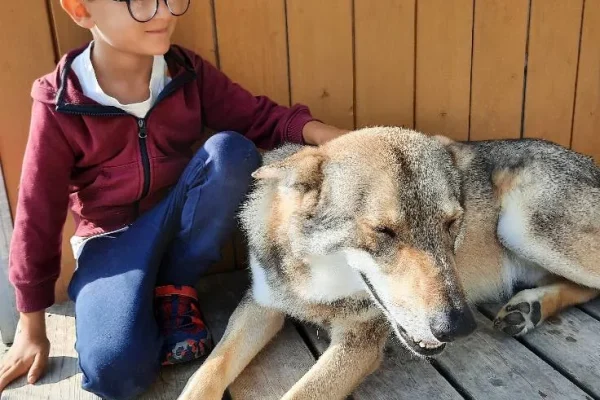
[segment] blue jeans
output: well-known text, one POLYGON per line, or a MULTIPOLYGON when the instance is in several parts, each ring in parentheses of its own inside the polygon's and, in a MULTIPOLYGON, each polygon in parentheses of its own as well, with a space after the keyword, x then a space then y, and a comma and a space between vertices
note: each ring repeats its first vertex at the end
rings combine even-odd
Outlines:
POLYGON ((210 265, 219 259, 222 245, 235 226, 235 214, 251 183, 251 173, 260 165, 260 156, 251 141, 236 133, 225 132, 212 136, 196 154, 184 171, 180 179, 165 199, 122 232, 92 239, 87 242, 78 260, 78 265, 69 287, 69 296, 75 301, 76 321, 76 347, 83 376, 82 385, 84 389, 106 399, 127 399, 138 395, 151 385, 159 372, 162 340, 153 312, 154 289, 157 285, 168 284, 193 286, 210 265))

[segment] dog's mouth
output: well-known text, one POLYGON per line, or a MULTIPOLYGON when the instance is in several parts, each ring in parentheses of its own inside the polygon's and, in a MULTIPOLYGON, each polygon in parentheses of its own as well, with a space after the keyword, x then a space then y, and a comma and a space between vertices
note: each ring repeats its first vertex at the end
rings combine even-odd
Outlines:
POLYGON ((432 357, 440 354, 445 350, 446 343, 440 342, 419 341, 412 338, 401 325, 394 320, 391 313, 384 304, 371 284, 363 273, 360 273, 362 279, 371 295, 371 296, 374 301, 384 313, 397 336, 399 337, 410 350, 419 355, 425 357, 432 357))
MULTIPOLYGON (((401 336, 403 340, 405 345, 411 350, 421 356, 426 357, 432 357, 440 354, 444 351, 446 344, 441 342, 436 343, 423 341, 417 341, 410 337, 404 329, 398 323, 393 323, 393 328, 397 335, 401 336)), ((390 319, 388 316, 388 320, 390 319)))

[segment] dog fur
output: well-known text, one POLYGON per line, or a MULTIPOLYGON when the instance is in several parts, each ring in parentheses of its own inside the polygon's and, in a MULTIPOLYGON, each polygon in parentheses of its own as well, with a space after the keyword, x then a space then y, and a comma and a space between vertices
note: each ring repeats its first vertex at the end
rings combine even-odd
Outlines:
POLYGON ((420 356, 432 356, 442 351, 445 344, 472 332, 476 327, 469 304, 511 298, 494 320, 496 326, 511 335, 522 335, 568 306, 585 302, 598 295, 600 287, 600 169, 587 157, 542 140, 506 140, 463 143, 399 128, 375 127, 352 132, 317 148, 288 145, 265 155, 264 166, 255 172, 256 184, 241 212, 241 222, 249 241, 252 286, 232 316, 223 338, 187 385, 179 399, 220 400, 227 387, 281 328, 286 315, 325 327, 330 330, 331 344, 310 371, 290 389, 283 399, 343 399, 368 375, 378 368, 389 333, 393 332, 411 351, 420 356))

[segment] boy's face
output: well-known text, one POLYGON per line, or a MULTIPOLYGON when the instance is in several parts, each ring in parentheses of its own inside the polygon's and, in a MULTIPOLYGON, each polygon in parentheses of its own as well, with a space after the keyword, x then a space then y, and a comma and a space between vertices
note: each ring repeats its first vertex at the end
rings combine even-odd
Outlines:
POLYGON ((160 55, 168 52, 171 42, 171 37, 176 25, 176 18, 171 14, 163 0, 158 1, 159 6, 155 16, 150 21, 143 23, 138 22, 131 16, 126 2, 119 2, 112 0, 84 0, 82 4, 87 11, 87 16, 81 25, 91 30, 96 40, 103 40, 113 47, 121 51, 137 54, 148 55, 160 55))

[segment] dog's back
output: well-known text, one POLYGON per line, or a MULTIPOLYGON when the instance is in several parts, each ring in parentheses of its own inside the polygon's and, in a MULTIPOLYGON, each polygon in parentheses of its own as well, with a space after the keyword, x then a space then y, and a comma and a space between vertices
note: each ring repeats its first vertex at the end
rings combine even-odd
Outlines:
MULTIPOLYGON (((528 139, 457 143, 445 142, 454 156, 462 177, 468 220, 465 241, 457 257, 457 265, 470 298, 477 300, 488 298, 490 293, 510 297, 519 286, 532 287, 549 282, 555 282, 561 277, 578 284, 596 288, 600 286, 600 169, 592 159, 550 142, 542 140, 528 139)), ((558 298, 556 302, 568 301, 558 298)), ((590 295, 586 291, 584 299, 590 295)))

